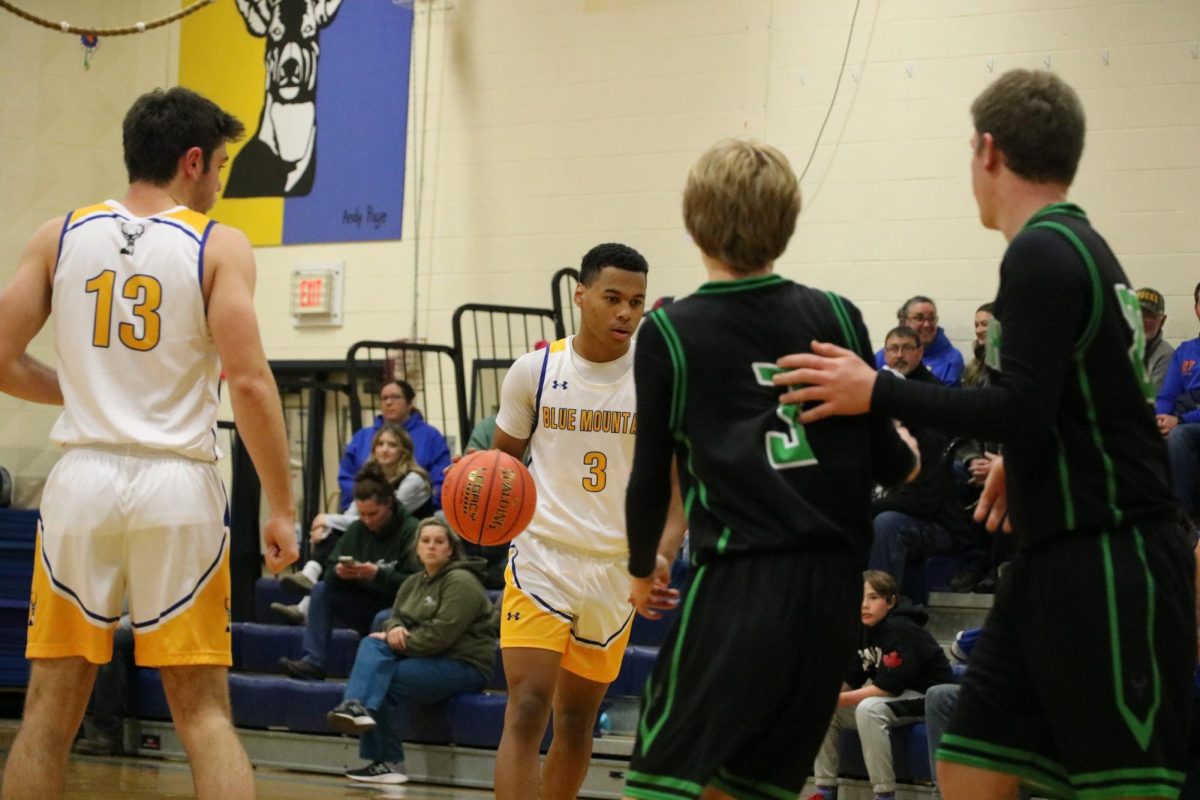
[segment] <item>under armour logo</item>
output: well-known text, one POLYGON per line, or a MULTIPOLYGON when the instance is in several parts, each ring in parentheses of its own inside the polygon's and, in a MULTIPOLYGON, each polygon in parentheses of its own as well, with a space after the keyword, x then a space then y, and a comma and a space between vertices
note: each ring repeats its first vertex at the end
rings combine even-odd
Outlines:
POLYGON ((566 380, 560 381, 556 380, 552 380, 552 388, 555 389, 564 389, 564 390, 568 388, 568 383, 566 380))
POLYGON ((506 620, 511 621, 519 621, 520 617, 520 612, 506 612, 506 620))
POLYGON ((135 242, 144 232, 144 226, 139 223, 123 222, 121 225, 121 232, 126 241, 126 246, 120 249, 120 254, 125 255, 133 255, 135 242))

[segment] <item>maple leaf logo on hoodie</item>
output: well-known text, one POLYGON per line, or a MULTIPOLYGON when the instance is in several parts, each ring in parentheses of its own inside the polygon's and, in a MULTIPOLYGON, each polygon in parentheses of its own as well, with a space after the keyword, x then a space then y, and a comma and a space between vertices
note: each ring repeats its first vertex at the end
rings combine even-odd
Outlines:
POLYGON ((897 651, 891 651, 883 656, 882 660, 882 664, 885 668, 892 669, 897 669, 903 664, 903 660, 897 651))

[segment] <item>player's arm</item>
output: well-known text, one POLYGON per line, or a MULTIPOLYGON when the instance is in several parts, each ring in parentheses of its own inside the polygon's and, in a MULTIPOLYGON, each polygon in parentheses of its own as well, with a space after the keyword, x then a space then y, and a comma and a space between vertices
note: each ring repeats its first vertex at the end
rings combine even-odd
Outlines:
POLYGON ((15 276, 0 295, 0 391, 22 399, 40 403, 61 405, 63 401, 56 371, 25 353, 29 343, 41 329, 50 314, 53 268, 57 259, 58 241, 65 219, 60 217, 45 223, 36 231, 21 254, 15 276))
POLYGON ((491 447, 502 451, 522 461, 535 425, 534 416, 541 365, 547 354, 536 352, 519 358, 506 374, 501 388, 500 407, 497 413, 496 425, 491 447))
MULTIPOLYGON (((634 359, 634 373, 637 391, 638 430, 636 435, 633 464, 625 500, 630 575, 637 579, 649 579, 655 573, 662 535, 666 526, 672 491, 672 466, 674 458, 674 442, 671 431, 670 405, 672 400, 673 368, 657 326, 652 322, 641 327, 634 359)), ((640 584, 635 580, 634 589, 637 596, 640 584)), ((640 589, 649 588, 643 581, 640 589)))
POLYGON ((687 531, 687 519, 681 496, 678 476, 677 461, 671 465, 671 495, 663 530, 658 544, 654 571, 649 576, 632 578, 630 600, 639 614, 649 619, 659 619, 662 615, 660 611, 676 608, 680 595, 679 590, 670 586, 671 567, 678 554, 687 531))
POLYGON ((520 438, 508 433, 498 426, 496 427, 492 444, 493 449, 498 449, 510 455, 519 460, 523 459, 528 445, 529 438, 520 438))
POLYGON ((871 370, 849 351, 826 343, 813 343, 813 354, 793 354, 779 360, 786 371, 773 376, 776 384, 805 386, 784 394, 782 402, 808 404, 799 419, 806 424, 833 414, 860 414, 872 408, 907 422, 998 441, 1013 441, 1042 436, 1051 426, 1065 383, 1067 364, 1090 309, 1091 289, 1085 273, 1077 267, 1080 257, 1066 240, 1051 232, 1033 231, 1015 239, 1005 257, 997 304, 1017 310, 1003 319, 1002 382, 965 393, 950 387, 905 380, 871 370))
POLYGON ((211 231, 206 249, 205 261, 212 278, 207 314, 209 326, 226 376, 238 434, 245 444, 260 479, 269 507, 269 517, 264 527, 267 566, 273 572, 279 571, 298 558, 287 444, 280 398, 262 346, 253 300, 255 265, 252 249, 244 234, 235 229, 219 225, 211 231))
MULTIPOLYGON (((870 441, 872 478, 881 485, 888 487, 904 482, 911 482, 919 475, 921 468, 921 458, 918 443, 908 430, 878 410, 871 410, 868 424, 870 441)), ((859 310, 852 302, 843 298, 842 302, 860 347, 858 354, 865 364, 871 364, 876 357, 869 350, 870 336, 859 310)))

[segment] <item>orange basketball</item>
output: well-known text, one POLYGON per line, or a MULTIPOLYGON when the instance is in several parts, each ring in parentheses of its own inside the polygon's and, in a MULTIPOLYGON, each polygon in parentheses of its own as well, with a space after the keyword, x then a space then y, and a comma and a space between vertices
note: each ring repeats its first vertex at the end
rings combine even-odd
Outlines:
POLYGON ((505 544, 522 532, 532 519, 537 501, 536 490, 531 473, 520 461, 502 451, 493 449, 471 453, 460 459, 446 475, 441 494, 443 511, 451 528, 466 540, 485 546, 505 544))

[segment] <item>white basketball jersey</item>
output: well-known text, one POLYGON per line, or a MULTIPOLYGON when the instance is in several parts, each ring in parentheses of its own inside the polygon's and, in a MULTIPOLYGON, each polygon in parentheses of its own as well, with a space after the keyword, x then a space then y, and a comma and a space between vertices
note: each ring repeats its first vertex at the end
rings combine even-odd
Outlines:
POLYGON ((549 348, 524 355, 515 362, 505 379, 496 425, 514 437, 530 439, 531 467, 538 493, 538 506, 527 532, 575 548, 607 555, 626 553, 625 494, 631 470, 637 421, 632 349, 618 360, 601 364, 585 361, 574 351, 571 337, 554 342, 549 348))
POLYGON ((216 460, 216 419, 218 404, 219 361, 207 324, 202 288, 204 246, 214 221, 182 206, 147 218, 136 217, 114 200, 72 211, 64 223, 53 281, 52 312, 55 327, 58 374, 65 406, 51 433, 51 442, 62 445, 137 445, 207 461, 216 460))

